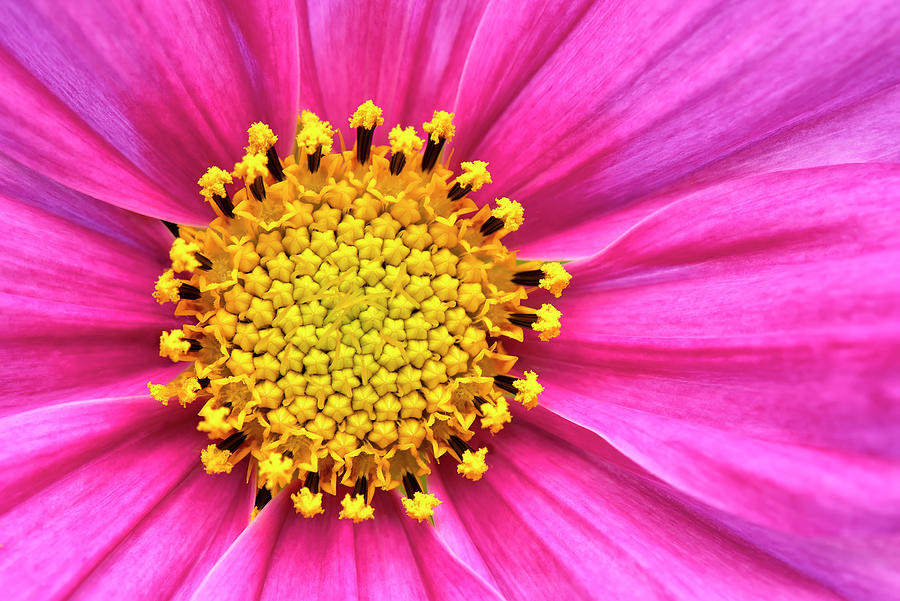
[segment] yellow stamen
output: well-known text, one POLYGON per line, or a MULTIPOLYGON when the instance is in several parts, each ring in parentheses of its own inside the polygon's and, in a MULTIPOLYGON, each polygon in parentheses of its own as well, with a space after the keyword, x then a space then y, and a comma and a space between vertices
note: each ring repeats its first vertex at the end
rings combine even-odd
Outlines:
POLYGON ((524 210, 521 204, 516 201, 512 201, 508 198, 504 197, 495 200, 496 206, 491 213, 493 217, 503 220, 505 229, 511 232, 518 230, 524 221, 524 210))
POLYGON ((172 262, 174 272, 192 271, 196 269, 200 266, 200 262, 195 258, 194 254, 200 250, 198 244, 194 242, 188 242, 181 238, 177 238, 173 241, 169 255, 172 262))
POLYGON ((374 509, 366 503, 365 495, 360 495, 351 496, 348 492, 341 502, 343 509, 339 514, 339 518, 344 519, 350 519, 357 523, 374 518, 374 509))
POLYGON ((301 117, 301 124, 302 128, 298 134, 296 139, 298 147, 302 148, 308 154, 313 154, 319 150, 324 154, 330 153, 332 148, 334 131, 328 121, 322 121, 313 113, 309 111, 304 111, 301 117))
POLYGON ((416 492, 412 499, 408 498, 403 498, 401 502, 406 510, 407 515, 421 522, 432 517, 434 512, 434 508, 443 503, 430 493, 416 492))
POLYGON ((259 478, 269 489, 279 489, 290 483, 293 472, 295 468, 292 460, 278 452, 273 452, 265 459, 259 462, 259 478))
POLYGON ((201 460, 204 466, 206 473, 210 474, 225 473, 230 473, 233 466, 229 461, 232 454, 230 451, 218 449, 215 444, 211 444, 201 451, 201 460))
POLYGON ((487 471, 488 467, 485 461, 485 456, 488 449, 483 447, 474 452, 470 450, 464 451, 461 462, 457 466, 457 472, 470 480, 475 481, 480 480, 483 474, 487 471))
POLYGON ((567 287, 572 277, 563 267, 560 263, 554 262, 543 263, 541 268, 546 277, 541 279, 539 283, 540 287, 549 291, 557 298, 561 295, 562 291, 567 287))
POLYGON ((311 518, 316 515, 324 513, 322 505, 322 492, 313 494, 309 488, 303 487, 300 491, 291 495, 295 511, 307 518, 311 518))
POLYGON ((537 374, 531 370, 524 373, 525 378, 516 380, 512 385, 519 391, 515 396, 515 400, 522 403, 528 409, 534 408, 537 404, 537 396, 545 389, 537 381, 537 374))
POLYGON ((481 427, 488 429, 493 435, 500 431, 505 423, 510 423, 512 417, 508 407, 507 401, 502 397, 497 400, 496 405, 485 403, 481 405, 480 409, 483 415, 481 422, 481 427))
POLYGON ((383 124, 384 120, 382 116, 382 109, 374 104, 372 100, 368 100, 359 106, 349 120, 349 124, 351 128, 363 127, 365 129, 370 129, 383 124))
POLYGON ((437 143, 442 139, 449 140, 455 135, 455 127, 452 123, 455 114, 444 111, 434 111, 432 121, 423 123, 423 128, 426 133, 430 134, 430 138, 433 143, 437 143))
POLYGON ((402 153, 408 157, 420 151, 423 145, 422 139, 418 137, 415 128, 411 126, 402 129, 397 124, 389 133, 390 148, 392 153, 402 153))
POLYGON ((267 161, 265 155, 248 152, 239 163, 235 164, 234 175, 241 178, 248 184, 252 183, 258 179, 268 174, 267 161))
POLYGON ((185 406, 196 400, 198 393, 201 389, 201 386, 197 378, 189 377, 184 379, 178 393, 178 398, 181 405, 185 406))
POLYGON ((190 343, 184 339, 184 332, 181 330, 174 330, 162 333, 160 339, 160 356, 169 358, 173 361, 179 361, 190 349, 190 343))
POLYGON ((201 187, 201 194, 209 201, 215 196, 226 196, 225 184, 231 184, 233 181, 232 175, 228 172, 218 167, 212 166, 207 171, 197 182, 201 187))
POLYGON ((463 173, 456 178, 456 183, 461 186, 470 188, 473 191, 480 189, 484 184, 492 182, 490 174, 487 169, 488 162, 476 160, 471 162, 462 162, 461 166, 463 173))
POLYGON ((179 288, 182 282, 174 277, 173 269, 169 269, 160 276, 157 280, 153 296, 159 304, 163 304, 167 302, 177 302, 180 300, 179 293, 179 288))
POLYGON ((278 136, 273 133, 271 129, 267 124, 260 122, 256 122, 251 125, 247 131, 249 144, 246 148, 247 154, 260 154, 264 155, 278 140, 278 136))
POLYGON ((166 406, 173 395, 170 393, 170 389, 168 385, 153 384, 152 382, 148 382, 147 384, 151 397, 160 402, 165 406, 166 406))
POLYGON ((547 341, 559 335, 560 331, 560 322, 561 312, 551 305, 544 303, 537 312, 538 320, 532 325, 532 329, 540 333, 540 340, 547 341))

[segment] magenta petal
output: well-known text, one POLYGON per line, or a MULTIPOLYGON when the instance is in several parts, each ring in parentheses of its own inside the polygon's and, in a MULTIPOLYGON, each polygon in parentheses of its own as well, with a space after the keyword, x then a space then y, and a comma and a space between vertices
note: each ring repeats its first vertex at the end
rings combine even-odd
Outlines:
POLYGON ((573 285, 557 303, 563 313, 563 335, 546 345, 528 344, 518 348, 524 367, 536 369, 548 386, 542 402, 553 411, 594 430, 650 472, 714 506, 771 527, 810 534, 844 531, 876 532, 900 518, 900 378, 895 359, 900 353, 900 276, 890 267, 900 263, 896 190, 900 187, 900 167, 858 165, 796 171, 739 180, 688 193, 638 224, 591 261, 573 267, 573 285))
POLYGON ((8 10, 0 27, 3 48, 0 52, 0 134, 6 142, 5 151, 24 164, 86 194, 129 209, 178 222, 203 223, 212 215, 199 196, 196 180, 213 162, 229 169, 242 154, 250 122, 264 119, 282 136, 279 146, 284 153, 290 148, 297 110, 299 80, 296 20, 292 6, 274 1, 229 7, 218 2, 194 2, 189 9, 165 3, 100 5, 96 4, 17 3, 8 10))
POLYGON ((289 496, 290 488, 273 500, 216 565, 194 597, 193 601, 213 600, 220 601, 255 599, 261 601, 291 598, 319 600, 395 599, 399 601, 459 599, 501 599, 490 586, 451 555, 439 541, 430 525, 417 523, 404 516, 398 500, 392 496, 376 495, 374 521, 357 525, 336 518, 341 508, 334 497, 326 496, 325 515, 306 520, 294 512, 289 496))
POLYGON ((6 468, 0 475, 4 494, 0 524, 0 581, 5 599, 122 598, 183 598, 242 529, 252 502, 250 487, 243 484, 242 473, 215 477, 204 474, 199 464, 199 451, 206 443, 205 437, 195 431, 195 418, 182 408, 164 408, 150 399, 128 398, 70 404, 41 409, 0 420, 0 442, 6 468))
POLYGON ((789 598, 794 599, 837 599, 828 590, 774 558, 761 552, 671 497, 667 487, 612 464, 567 441, 582 437, 572 425, 563 440, 541 430, 542 409, 517 417, 501 434, 487 441, 489 470, 481 481, 472 483, 457 475, 452 461, 443 461, 438 470, 443 492, 462 519, 449 525, 436 513, 437 527, 448 544, 469 537, 504 597, 508 599, 729 599, 789 598))
POLYGON ((67 398, 94 398, 146 392, 146 382, 152 378, 169 379, 181 369, 158 356, 159 333, 176 325, 170 308, 160 307, 151 297, 156 277, 165 270, 166 247, 171 237, 159 223, 113 208, 34 176, 30 197, 18 180, 0 194, 0 210, 7 220, 4 234, 0 239, 0 312, 7 316, 0 337, 0 413, 7 413, 67 398))
MULTIPOLYGON (((457 156, 490 160, 494 183, 490 191, 522 201, 533 224, 511 238, 523 243, 576 225, 680 182, 689 183, 693 173, 722 160, 721 170, 739 170, 725 159, 742 151, 759 154, 734 160, 761 170, 898 156, 891 123, 896 124, 896 101, 875 98, 898 83, 900 9, 895 1, 829 3, 814 7, 801 0, 779 3, 777 7, 765 1, 729 3, 712 0, 685 3, 662 0, 649 3, 594 3, 497 116, 459 137, 457 156), (870 101, 889 108, 886 121, 874 110, 860 121, 850 108, 870 101), (790 129, 809 127, 809 139, 791 138, 790 129), (832 143, 827 136, 836 130, 843 131, 832 143)), ((494 67, 481 63, 463 78, 457 110, 463 118, 481 113, 480 101, 491 92, 466 93, 467 82, 494 67)), ((514 43, 515 29, 497 28, 488 38, 500 48, 514 43)))

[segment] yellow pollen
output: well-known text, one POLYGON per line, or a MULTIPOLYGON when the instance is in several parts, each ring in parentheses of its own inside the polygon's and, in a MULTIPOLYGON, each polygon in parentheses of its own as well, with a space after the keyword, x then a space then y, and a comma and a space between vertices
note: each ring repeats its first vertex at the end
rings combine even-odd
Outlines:
POLYGON ((235 164, 234 175, 243 179, 247 184, 251 184, 259 178, 264 177, 268 172, 266 155, 248 152, 239 163, 235 164))
POLYGON ((522 403, 528 409, 534 408, 537 404, 537 396, 545 389, 537 381, 537 374, 532 371, 526 371, 524 379, 517 380, 512 384, 518 391, 515 396, 515 400, 522 403))
POLYGON ((524 210, 520 203, 516 201, 512 201, 508 198, 504 197, 494 200, 497 206, 491 212, 492 216, 496 218, 504 221, 504 227, 511 232, 518 230, 524 221, 524 210))
POLYGON ((163 304, 167 302, 177 302, 180 300, 179 293, 179 288, 182 282, 174 277, 174 271, 169 269, 160 276, 157 280, 153 296, 159 304, 163 304))
POLYGON ((413 498, 403 498, 401 502, 406 510, 407 515, 421 522, 432 517, 434 512, 434 508, 441 504, 440 500, 430 493, 416 492, 413 498))
POLYGON ((184 339, 184 332, 181 330, 173 330, 171 331, 162 333, 160 339, 160 356, 169 358, 173 361, 179 361, 184 354, 188 353, 190 349, 190 345, 188 341, 184 339))
MULTIPOLYGON (((471 440, 477 427, 495 434, 511 421, 510 396, 532 408, 542 387, 530 370, 519 380, 508 376, 517 359, 504 351, 505 336, 520 340, 523 332, 506 317, 537 314, 533 327, 544 341, 559 333, 559 311, 547 304, 536 312, 526 304, 528 289, 511 281, 521 269, 532 279, 536 269, 521 266, 497 236, 483 236, 479 230, 490 215, 503 220, 507 232, 522 226, 521 204, 501 198, 492 210, 450 193, 454 185, 475 189, 491 181, 484 161, 464 162, 461 176, 438 163, 427 169, 392 170, 393 153, 401 152, 411 161, 424 145, 412 127, 391 129, 389 146, 372 146, 368 161, 361 162, 349 152, 331 153, 334 129, 307 110, 299 117, 298 151, 282 158, 284 179, 269 176, 266 162, 275 134, 261 122, 250 126, 248 152, 234 170, 243 181, 229 199, 234 216, 219 212, 207 228, 181 227, 169 255, 173 265, 157 280, 153 295, 158 302, 174 302, 176 315, 191 320, 181 328, 160 335, 160 355, 183 363, 185 370, 166 385, 148 383, 149 394, 166 406, 172 399, 198 407, 198 430, 207 434, 210 445, 199 454, 206 471, 221 474, 246 458, 259 486, 275 495, 304 476, 317 476, 318 488, 300 488, 290 496, 298 513, 310 518, 323 512, 323 495, 342 497, 340 517, 358 522, 374 518, 369 496, 404 487, 403 478, 414 477, 425 486, 435 457, 459 457, 458 473, 473 481, 487 470, 485 448, 456 455, 449 440, 471 440), (267 193, 259 200, 249 187, 265 176, 267 193), (314 172, 308 155, 322 152, 314 172)), ((410 517, 430 519, 440 501, 421 491, 402 501, 410 517)), ((199 182, 208 199, 223 195, 232 175, 212 168, 199 182)), ((557 295, 571 279, 558 263, 544 263, 542 285, 557 295)), ((454 135, 451 114, 439 110, 425 130, 438 143, 454 135)), ((377 106, 365 102, 349 122, 363 128, 383 123, 377 106)))
POLYGON ((457 467, 457 472, 470 480, 475 481, 480 480, 483 474, 487 471, 488 467, 485 461, 485 456, 487 452, 487 448, 481 448, 474 452, 470 450, 464 451, 461 462, 457 467))
POLYGON ((442 139, 449 140, 455 135, 455 127, 452 123, 455 114, 444 111, 434 111, 432 121, 423 123, 423 128, 426 133, 430 134, 430 138, 433 143, 437 143, 442 139))
POLYGON ((248 135, 248 145, 245 149, 248 154, 264 154, 277 142, 278 138, 267 124, 260 122, 256 122, 251 125, 247 131, 248 135))
POLYGON ((194 242, 188 242, 181 238, 176 238, 173 242, 169 255, 175 272, 192 271, 199 267, 200 263, 193 254, 199 251, 199 246, 194 242))
POLYGON ((334 131, 328 121, 322 121, 313 113, 309 111, 304 111, 301 117, 300 122, 301 128, 296 138, 297 145, 301 148, 308 154, 313 154, 321 149, 322 154, 329 154, 332 148, 334 131))
POLYGON ((554 262, 543 263, 541 268, 546 277, 539 280, 539 286, 551 292, 555 297, 559 298, 562 292, 568 285, 572 277, 563 267, 560 263, 554 262))
POLYGON ((418 137, 417 133, 414 127, 410 126, 402 130, 398 124, 389 133, 390 148, 392 153, 402 153, 407 156, 411 156, 420 151, 423 145, 422 139, 418 137))
POLYGON ((316 515, 324 513, 322 505, 322 492, 313 494, 309 488, 303 487, 300 491, 291 495, 295 511, 307 518, 311 518, 316 515))
POLYGON ((374 104, 372 100, 368 100, 359 106, 349 120, 349 125, 353 128, 362 127, 365 129, 371 129, 384 123, 382 115, 382 109, 374 104))
POLYGON ((491 183, 491 177, 487 169, 488 162, 476 160, 471 162, 462 162, 461 167, 464 173, 456 178, 456 182, 461 186, 470 188, 473 192, 479 189, 486 183, 491 183))
POLYGON ((232 453, 226 450, 218 449, 215 444, 209 444, 201 453, 201 460, 204 466, 205 470, 208 474, 227 473, 231 472, 233 465, 228 461, 231 457, 232 453))
POLYGON ((339 514, 339 518, 344 519, 350 519, 357 523, 374 518, 374 508, 366 504, 366 500, 364 495, 357 495, 351 496, 348 492, 342 500, 341 504, 343 508, 339 514))
POLYGON ((540 340, 547 341, 559 335, 560 331, 560 322, 561 312, 551 305, 544 303, 537 312, 538 320, 532 325, 532 329, 540 333, 540 340))
POLYGON ((197 182, 201 187, 201 194, 209 201, 215 196, 226 196, 225 184, 230 184, 234 181, 232 175, 228 172, 216 166, 211 166, 207 171, 197 182))

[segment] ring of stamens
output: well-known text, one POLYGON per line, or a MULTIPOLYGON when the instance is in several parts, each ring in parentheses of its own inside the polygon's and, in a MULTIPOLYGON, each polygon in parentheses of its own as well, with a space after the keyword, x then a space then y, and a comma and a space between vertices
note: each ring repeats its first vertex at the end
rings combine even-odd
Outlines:
POLYGON ((358 133, 356 150, 331 153, 333 127, 306 111, 299 117, 295 151, 282 162, 273 149, 277 138, 264 123, 250 126, 247 153, 231 173, 213 166, 198 182, 217 216, 207 228, 171 227, 178 233, 171 250, 172 268, 159 277, 154 295, 159 302, 177 302, 175 313, 196 322, 161 335, 160 355, 192 364, 169 384, 148 384, 153 396, 163 402, 200 403, 198 428, 214 441, 200 455, 208 473, 227 473, 248 455, 256 465, 260 504, 296 481, 293 505, 306 518, 322 513, 322 494, 338 494, 338 485, 348 486, 339 516, 357 521, 374 517, 370 501, 376 489, 404 488, 406 513, 418 520, 428 519, 440 501, 422 489, 432 461, 448 454, 458 461, 458 474, 476 481, 487 471, 486 448, 470 448, 475 423, 494 434, 510 421, 509 398, 532 408, 542 388, 532 371, 520 378, 508 375, 517 359, 503 352, 501 336, 522 341, 524 327, 547 341, 559 333, 559 312, 549 303, 536 310, 523 305, 531 288, 542 287, 558 296, 570 279, 560 263, 522 263, 502 245, 502 237, 523 224, 522 206, 504 197, 480 209, 466 196, 491 181, 486 162, 465 163, 458 178, 437 161, 444 145, 453 134, 452 115, 441 111, 423 128, 430 134, 424 153, 413 128, 391 130, 389 147, 370 147, 375 127, 382 124, 381 109, 368 100, 349 120, 358 133), (238 177, 245 184, 232 195, 226 190, 238 177))

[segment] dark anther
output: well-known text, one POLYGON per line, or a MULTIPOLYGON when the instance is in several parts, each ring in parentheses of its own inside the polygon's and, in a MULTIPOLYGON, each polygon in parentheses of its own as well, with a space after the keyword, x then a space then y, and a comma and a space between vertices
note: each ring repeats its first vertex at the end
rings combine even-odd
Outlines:
POLYGON ((422 489, 418 480, 411 472, 405 472, 401 479, 407 496, 412 498, 416 492, 422 492, 422 489))
POLYGON ((461 459, 466 450, 471 450, 471 447, 464 441, 455 435, 451 435, 448 440, 451 447, 461 459))
POLYGON ((318 472, 308 472, 305 478, 304 483, 304 487, 310 490, 311 493, 315 494, 319 492, 319 476, 318 472))
POLYGON ((232 452, 236 451, 244 442, 246 439, 246 434, 240 431, 230 435, 225 439, 216 444, 216 447, 221 450, 232 452))
POLYGON ((200 290, 194 286, 186 283, 182 283, 179 287, 179 295, 181 299, 188 300, 195 300, 200 298, 200 290))
POLYGON ((200 384, 201 388, 206 388, 210 383, 210 379, 208 378, 198 378, 198 383, 200 384))
POLYGON ((264 508, 266 504, 270 502, 272 498, 271 492, 267 488, 259 489, 256 495, 254 504, 256 508, 260 510, 264 508))
POLYGON ((523 328, 530 328, 533 324, 537 322, 538 318, 536 314, 512 313, 509 317, 510 323, 523 328))
POLYGON ((367 129, 361 126, 356 128, 357 132, 357 157, 360 164, 364 164, 368 161, 375 128, 367 129))
POLYGON ((219 195, 213 197, 213 199, 216 204, 225 216, 232 218, 234 217, 233 208, 233 204, 231 200, 227 195, 223 196, 217 196, 219 195))
POLYGON ((266 155, 267 159, 267 168, 276 181, 283 181, 285 177, 283 170, 282 164, 273 145, 273 147, 268 148, 266 155))
POLYGON ((195 258, 199 261, 200 265, 200 269, 207 270, 212 270, 212 263, 210 259, 203 255, 199 253, 195 253, 195 258))
POLYGON ((480 227, 480 231, 482 235, 487 236, 492 234, 500 230, 504 225, 504 221, 494 216, 490 216, 480 227))
POLYGON ((307 156, 307 163, 310 173, 316 173, 319 167, 322 156, 321 146, 315 153, 309 154, 307 156))
POLYGON ((539 285, 541 279, 545 278, 545 273, 541 270, 530 270, 526 271, 522 271, 515 274, 512 278, 512 282, 518 285, 535 287, 539 285))
POLYGON ((461 199, 472 190, 470 186, 462 186, 455 182, 448 193, 448 198, 453 201, 456 201, 461 199))
POLYGON ((368 484, 366 476, 358 476, 353 489, 353 496, 360 495, 366 496, 368 493, 368 484))
POLYGON ((498 375, 494 377, 494 384, 499 388, 507 392, 515 395, 518 391, 513 384, 517 379, 513 377, 506 375, 498 375))
POLYGON ((484 404, 488 402, 487 401, 486 399, 480 396, 476 395, 474 398, 475 403, 476 407, 479 407, 484 404))
POLYGON ((263 201, 266 196, 266 191, 264 182, 262 177, 259 177, 250 184, 250 189, 254 197, 259 201, 263 201))
POLYGON ((193 339, 186 339, 189 343, 189 347, 190 352, 196 352, 202 349, 202 345, 200 341, 193 339))
POLYGON ((390 173, 393 175, 397 175, 401 173, 406 163, 406 158, 405 154, 401 152, 397 152, 392 154, 390 162, 390 173))
POLYGON ((425 172, 432 170, 436 163, 446 140, 445 138, 440 138, 437 143, 432 142, 431 136, 429 136, 423 157, 422 164, 422 171, 425 172))
POLYGON ((178 225, 174 223, 168 221, 162 220, 162 222, 165 226, 172 234, 176 239, 179 235, 178 225))

